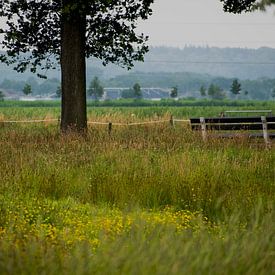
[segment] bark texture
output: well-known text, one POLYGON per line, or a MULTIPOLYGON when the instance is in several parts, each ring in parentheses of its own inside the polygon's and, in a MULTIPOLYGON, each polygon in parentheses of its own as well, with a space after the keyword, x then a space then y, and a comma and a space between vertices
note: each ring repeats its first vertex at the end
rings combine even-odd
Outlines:
MULTIPOLYGON (((86 71, 85 48, 86 40, 85 42, 86 22, 85 16, 82 15, 76 11, 70 16, 63 15, 61 21, 61 76, 62 98, 61 129, 63 133, 71 131, 82 132, 87 129, 86 93, 86 71)), ((70 5, 71 0, 64 0, 63 5, 70 5)))

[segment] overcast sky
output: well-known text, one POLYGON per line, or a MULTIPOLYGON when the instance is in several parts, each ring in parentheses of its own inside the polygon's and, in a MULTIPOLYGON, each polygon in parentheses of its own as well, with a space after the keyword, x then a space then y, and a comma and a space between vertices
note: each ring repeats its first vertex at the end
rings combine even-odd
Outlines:
POLYGON ((238 15, 223 13, 222 4, 219 0, 155 0, 153 7, 153 16, 147 21, 141 23, 139 29, 150 36, 150 45, 161 45, 183 47, 186 45, 205 46, 232 47, 239 47, 256 48, 266 46, 275 48, 275 8, 266 13, 260 12, 249 13, 238 15))
POLYGON ((155 46, 166 46, 183 47, 187 45, 200 46, 237 47, 256 48, 265 46, 275 48, 275 7, 267 13, 259 12, 249 13, 238 15, 223 13, 222 4, 219 0, 155 0, 153 7, 153 14, 150 19, 139 24, 139 30, 150 36, 149 44, 155 46))

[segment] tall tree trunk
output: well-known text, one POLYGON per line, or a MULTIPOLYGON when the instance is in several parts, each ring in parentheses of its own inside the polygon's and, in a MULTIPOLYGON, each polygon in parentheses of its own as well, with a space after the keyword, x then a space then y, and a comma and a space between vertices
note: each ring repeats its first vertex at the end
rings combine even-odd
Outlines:
MULTIPOLYGON (((64 14, 61 19, 61 74, 62 100, 61 123, 61 130, 65 132, 73 131, 82 132, 87 129, 86 94, 86 71, 85 48, 86 17, 76 10, 72 14, 68 15, 64 14)), ((63 0, 63 7, 66 7, 75 1, 70 0, 63 0)))

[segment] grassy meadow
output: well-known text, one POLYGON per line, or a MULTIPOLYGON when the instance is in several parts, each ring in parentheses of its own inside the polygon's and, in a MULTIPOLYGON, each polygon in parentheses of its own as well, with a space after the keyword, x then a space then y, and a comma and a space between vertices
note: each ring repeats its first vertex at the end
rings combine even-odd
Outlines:
MULTIPOLYGON (((227 140, 211 139, 207 144, 203 142, 199 133, 192 132, 187 122, 177 122, 173 128, 167 121, 171 115, 179 119, 201 116, 215 116, 223 111, 232 109, 253 109, 251 107, 141 107, 92 107, 88 109, 89 121, 130 123, 165 119, 164 123, 127 126, 114 126, 110 136, 105 125, 90 125, 86 137, 72 135, 64 136, 59 133, 58 124, 49 122, 33 124, 3 124, 4 120, 57 119, 61 110, 57 107, 0 107, 0 274, 273 274, 275 270, 275 149, 274 140, 271 150, 266 149, 263 140, 248 140, 245 136, 227 140)), ((271 102, 264 106, 255 104, 254 109, 272 109, 275 113, 275 103, 271 102)))

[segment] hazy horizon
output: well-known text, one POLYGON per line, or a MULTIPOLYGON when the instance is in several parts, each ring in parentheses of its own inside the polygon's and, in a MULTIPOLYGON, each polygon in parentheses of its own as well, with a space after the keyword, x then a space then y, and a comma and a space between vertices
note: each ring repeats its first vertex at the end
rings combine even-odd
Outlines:
POLYGON ((236 15, 223 12, 223 4, 218 0, 157 0, 153 5, 153 15, 146 21, 140 23, 139 30, 150 36, 149 45, 154 46, 169 46, 182 48, 186 46, 232 47, 251 48, 270 47, 275 49, 275 18, 274 9, 271 9, 267 12, 255 12, 236 15))

